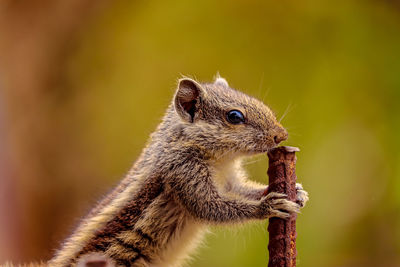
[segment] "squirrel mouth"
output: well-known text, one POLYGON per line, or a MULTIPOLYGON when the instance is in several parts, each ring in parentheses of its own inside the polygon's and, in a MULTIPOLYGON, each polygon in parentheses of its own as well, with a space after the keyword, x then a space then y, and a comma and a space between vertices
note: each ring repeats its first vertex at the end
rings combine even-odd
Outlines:
POLYGON ((266 153, 278 146, 278 144, 272 144, 274 145, 267 144, 261 149, 262 151, 262 153, 266 153))

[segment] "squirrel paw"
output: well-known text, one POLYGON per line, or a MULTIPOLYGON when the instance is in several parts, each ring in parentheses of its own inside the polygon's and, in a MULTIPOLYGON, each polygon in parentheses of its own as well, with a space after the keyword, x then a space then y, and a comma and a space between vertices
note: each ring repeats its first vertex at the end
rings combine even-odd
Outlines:
POLYGON ((306 203, 309 199, 308 192, 307 192, 304 190, 303 189, 302 184, 298 183, 296 183, 296 188, 297 196, 296 203, 297 203, 301 206, 299 207, 304 207, 306 203))
POLYGON ((272 192, 265 196, 261 200, 261 207, 262 218, 278 217, 280 218, 287 219, 294 213, 299 213, 300 209, 300 205, 298 203, 290 201, 283 198, 287 195, 280 193, 272 192))

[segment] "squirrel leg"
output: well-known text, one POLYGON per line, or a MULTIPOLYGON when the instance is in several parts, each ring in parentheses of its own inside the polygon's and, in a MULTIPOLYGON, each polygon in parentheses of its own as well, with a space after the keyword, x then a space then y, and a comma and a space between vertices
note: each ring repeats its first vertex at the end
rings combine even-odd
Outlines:
MULTIPOLYGON (((266 193, 268 189, 268 185, 262 185, 257 183, 253 183, 236 181, 233 185, 233 182, 227 183, 226 190, 234 193, 247 199, 252 200, 260 200, 266 193)), ((309 199, 308 192, 303 189, 302 184, 296 183, 297 198, 296 201, 300 206, 300 207, 304 207, 309 199)))
POLYGON ((262 198, 268 187, 267 185, 260 185, 258 184, 254 185, 247 182, 243 183, 244 182, 235 182, 235 184, 229 183, 228 183, 226 187, 225 187, 228 192, 231 192, 249 200, 259 200, 262 198))
POLYGON ((77 263, 77 267, 114 267, 116 266, 112 259, 105 255, 100 253, 92 253, 83 256, 79 259, 77 263))
POLYGON ((229 174, 229 177, 226 182, 225 186, 225 190, 246 199, 259 201, 264 195, 268 186, 269 185, 262 184, 248 179, 246 173, 240 169, 229 174))
POLYGON ((271 193, 263 197, 260 201, 255 201, 243 199, 232 199, 220 193, 213 182, 211 174, 207 167, 200 164, 191 169, 189 174, 186 168, 185 174, 174 176, 179 178, 173 178, 167 182, 170 187, 176 200, 194 217, 201 220, 212 223, 233 223, 251 219, 265 219, 271 217, 276 217, 285 218, 289 217, 291 213, 299 212, 300 207, 297 203, 284 199, 285 195, 276 193, 271 193), (187 179, 181 179, 185 175, 187 179))

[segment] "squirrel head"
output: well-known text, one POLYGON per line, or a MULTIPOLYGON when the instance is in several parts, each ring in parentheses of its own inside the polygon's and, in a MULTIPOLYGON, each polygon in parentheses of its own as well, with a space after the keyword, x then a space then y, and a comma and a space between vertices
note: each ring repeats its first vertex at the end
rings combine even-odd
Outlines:
POLYGON ((234 89, 230 88, 226 80, 218 75, 213 83, 201 83, 189 78, 183 78, 179 80, 178 85, 173 104, 175 112, 179 117, 179 128, 185 141, 190 145, 194 145, 212 155, 217 156, 248 155, 266 152, 276 146, 282 141, 287 139, 288 133, 276 119, 272 111, 264 104, 258 100, 234 89))

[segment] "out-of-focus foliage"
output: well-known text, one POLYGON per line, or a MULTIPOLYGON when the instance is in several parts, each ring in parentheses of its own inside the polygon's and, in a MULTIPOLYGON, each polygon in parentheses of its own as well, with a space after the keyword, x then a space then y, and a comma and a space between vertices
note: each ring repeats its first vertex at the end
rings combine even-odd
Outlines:
MULTIPOLYGON (((290 137, 286 144, 299 146, 297 175, 310 195, 310 201, 298 219, 298 266, 400 266, 400 22, 400 6, 394 1, 223 1, 178 1, 114 1, 86 24, 63 66, 56 97, 51 97, 52 105, 45 112, 56 112, 54 121, 61 121, 69 141, 58 140, 49 142, 56 157, 47 156, 76 177, 69 177, 60 170, 49 174, 50 184, 37 188, 41 206, 24 219, 28 221, 39 212, 34 231, 43 232, 45 225, 49 230, 49 240, 34 257, 49 256, 44 250, 57 247, 57 240, 69 232, 76 216, 82 216, 93 203, 124 175, 154 129, 172 98, 177 79, 182 75, 193 76, 202 81, 210 81, 217 71, 234 87, 261 99, 271 107, 289 130, 290 137), (71 156, 63 157, 64 150, 71 156), (82 168, 85 175, 78 176, 82 168)), ((191 263, 194 267, 211 266, 266 266, 267 242, 266 223, 254 223, 236 229, 214 228, 191 263)), ((254 180, 266 182, 267 161, 265 156, 259 156, 248 160, 247 168, 254 180)), ((21 187, 36 183, 28 177, 18 179, 21 187)), ((59 127, 57 123, 43 127, 59 127)), ((51 131, 44 131, 52 139, 51 131)))

